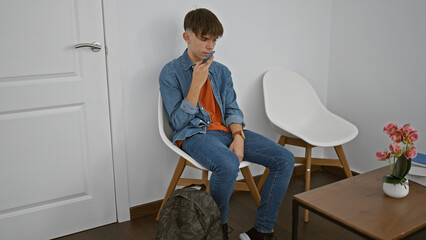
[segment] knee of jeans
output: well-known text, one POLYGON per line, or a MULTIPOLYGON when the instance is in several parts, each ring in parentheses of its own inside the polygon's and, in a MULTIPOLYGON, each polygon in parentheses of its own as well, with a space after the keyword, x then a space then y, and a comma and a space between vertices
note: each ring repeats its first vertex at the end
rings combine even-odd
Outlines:
POLYGON ((223 177, 228 178, 231 180, 236 179, 237 175, 238 177, 239 168, 239 164, 231 163, 233 162, 229 161, 224 164, 217 166, 216 172, 217 174, 222 176, 223 177))
POLYGON ((283 149, 281 154, 277 157, 274 159, 276 160, 274 165, 276 165, 273 167, 278 167, 283 170, 285 171, 292 170, 294 167, 295 162, 295 158, 293 154, 289 151, 287 149, 283 149))

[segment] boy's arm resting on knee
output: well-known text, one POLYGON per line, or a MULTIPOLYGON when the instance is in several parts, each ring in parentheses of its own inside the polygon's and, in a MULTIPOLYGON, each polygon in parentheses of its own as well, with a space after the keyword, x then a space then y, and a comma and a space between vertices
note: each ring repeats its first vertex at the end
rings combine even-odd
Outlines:
POLYGON ((231 73, 226 67, 226 73, 224 78, 223 79, 225 86, 224 88, 226 89, 223 94, 222 98, 224 102, 224 112, 225 126, 229 128, 231 124, 236 123, 241 124, 243 128, 245 126, 243 113, 239 107, 237 101, 236 102, 237 98, 235 91, 233 87, 233 83, 231 75, 231 73))
POLYGON ((237 156, 239 158, 239 162, 241 162, 244 156, 244 140, 243 135, 239 134, 238 133, 238 132, 242 132, 243 130, 242 124, 235 123, 231 123, 229 127, 231 131, 233 136, 233 140, 229 147, 237 156))

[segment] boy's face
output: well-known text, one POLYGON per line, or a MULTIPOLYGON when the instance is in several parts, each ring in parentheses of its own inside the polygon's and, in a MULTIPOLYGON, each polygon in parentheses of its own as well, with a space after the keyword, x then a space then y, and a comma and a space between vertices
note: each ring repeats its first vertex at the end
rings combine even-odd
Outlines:
POLYGON ((206 57, 213 51, 216 44, 217 38, 209 35, 203 35, 197 36, 191 31, 185 31, 183 35, 184 39, 187 43, 188 47, 188 54, 191 60, 194 64, 198 62, 200 62, 206 57))

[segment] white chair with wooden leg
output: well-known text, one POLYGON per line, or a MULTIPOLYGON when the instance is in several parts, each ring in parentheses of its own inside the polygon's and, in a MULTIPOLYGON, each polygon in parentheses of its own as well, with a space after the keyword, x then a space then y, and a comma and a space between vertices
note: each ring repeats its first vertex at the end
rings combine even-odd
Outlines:
MULTIPOLYGON (((206 191, 209 189, 208 170, 201 165, 184 151, 172 143, 171 138, 173 132, 168 123, 168 118, 163 106, 163 102, 160 94, 158 101, 158 125, 161 138, 166 145, 169 148, 179 155, 179 160, 160 208, 157 215, 156 220, 159 221, 160 213, 165 203, 177 186, 186 186, 192 184, 199 184, 204 183, 207 187, 206 191), (202 170, 202 179, 196 179, 180 178, 186 166, 188 166, 202 170)), ((250 191, 256 205, 259 206, 260 202, 260 195, 249 168, 250 162, 243 161, 240 164, 239 168, 246 182, 237 182, 235 186, 235 191, 250 191)))
MULTIPOLYGON (((342 145, 354 139, 358 135, 358 130, 356 126, 340 117, 332 113, 322 104, 313 88, 307 80, 297 73, 286 70, 281 69, 268 71, 263 78, 263 86, 265 107, 267 116, 275 130, 281 135, 278 143, 283 146, 287 144, 306 148, 305 157, 296 157, 294 162, 304 164, 306 168, 305 175, 305 191, 310 189, 311 165, 330 166, 336 166, 343 167, 346 177, 351 177, 352 174, 345 156, 342 145), (314 147, 333 147, 337 154, 338 159, 311 158, 311 154, 314 147)), ((267 168, 257 185, 260 192, 269 172, 267 168)), ((308 222, 308 212, 306 209, 304 220, 308 222)))

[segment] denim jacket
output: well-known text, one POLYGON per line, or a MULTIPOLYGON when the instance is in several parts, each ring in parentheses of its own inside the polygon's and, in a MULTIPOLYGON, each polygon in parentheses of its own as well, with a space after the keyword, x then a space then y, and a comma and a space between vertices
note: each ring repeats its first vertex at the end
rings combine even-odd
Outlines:
MULTIPOLYGON (((173 60, 165 65, 160 74, 159 79, 160 90, 166 112, 167 112, 169 123, 174 132, 172 136, 173 143, 179 140, 183 140, 197 133, 206 133, 206 127, 211 124, 211 119, 209 114, 198 102, 196 107, 192 106, 186 98, 188 92, 192 81, 193 69, 193 65, 187 54, 186 50, 179 58, 173 60)), ((243 114, 236 101, 236 97, 231 76, 231 73, 227 67, 217 62, 213 61, 209 69, 209 78, 214 96, 220 108, 222 116, 222 123, 227 127, 233 123, 238 123, 244 125, 243 114)))

